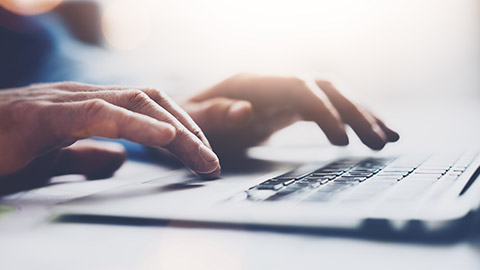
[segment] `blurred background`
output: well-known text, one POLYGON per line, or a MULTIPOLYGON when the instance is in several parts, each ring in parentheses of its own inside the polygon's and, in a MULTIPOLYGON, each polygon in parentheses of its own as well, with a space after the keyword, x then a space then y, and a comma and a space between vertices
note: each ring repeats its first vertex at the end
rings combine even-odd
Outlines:
POLYGON ((103 17, 103 33, 112 47, 131 51, 125 53, 137 55, 159 69, 164 72, 191 80, 213 82, 238 71, 294 74, 301 73, 334 75, 359 91, 377 95, 416 94, 440 95, 479 92, 480 56, 480 6, 477 0, 409 0, 403 1, 363 0, 299 0, 249 0, 235 1, 213 0, 182 0, 162 1, 154 0, 114 1, 102 1, 103 17))
MULTIPOLYGON (((160 88, 175 97, 205 89, 238 72, 249 72, 266 74, 319 76, 332 80, 343 93, 372 109, 401 134, 401 142, 388 147, 403 150, 405 145, 464 146, 468 148, 477 145, 480 128, 478 124, 480 93, 480 0, 222 0, 0 0, 0 33, 7 31, 7 38, 0 41, 0 83, 7 82, 8 88, 38 82, 73 80, 88 83, 143 86, 160 88)), ((292 149, 298 150, 298 157, 304 157, 306 149, 332 149, 321 131, 312 123, 296 123, 294 127, 278 133, 270 139, 268 145, 277 145, 287 149, 284 156, 293 157, 292 149)), ((365 149, 350 129, 351 150, 365 149)))
MULTIPOLYGON (((152 85, 185 90, 200 90, 232 74, 243 71, 276 74, 305 74, 325 76, 340 81, 353 91, 371 97, 419 96, 431 98, 462 95, 480 97, 480 1, 474 0, 243 0, 101 0, 94 1, 61 0, 0 0, 3 7, 18 14, 52 16, 52 9, 66 19, 66 24, 81 41, 104 47, 116 59, 106 66, 87 54, 79 58, 92 65, 89 77, 102 76, 118 69, 143 85, 152 85)), ((69 49, 69 54, 76 54, 75 49, 69 49)))

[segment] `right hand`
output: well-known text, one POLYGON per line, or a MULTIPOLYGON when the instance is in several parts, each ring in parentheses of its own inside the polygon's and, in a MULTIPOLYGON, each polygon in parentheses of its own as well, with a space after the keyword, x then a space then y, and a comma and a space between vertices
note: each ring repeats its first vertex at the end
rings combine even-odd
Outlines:
MULTIPOLYGON (((14 89, 7 89, 0 91, 0 179, 29 169, 29 165, 35 164, 35 160, 43 158, 54 153, 58 158, 47 159, 60 163, 66 168, 85 167, 81 162, 90 162, 110 156, 99 154, 97 142, 97 155, 85 155, 85 147, 76 155, 74 146, 66 147, 78 140, 91 137, 122 138, 145 145, 165 148, 196 173, 205 177, 217 177, 220 172, 219 160, 212 150, 205 136, 188 114, 163 93, 155 89, 145 89, 118 87, 106 87, 67 82, 40 84, 14 89), (59 160, 58 153, 68 150, 70 160, 76 164, 65 164, 66 160, 59 160)), ((56 167, 51 165, 38 168, 47 170, 56 167)), ((50 172, 40 172, 45 176, 50 172)), ((50 176, 56 175, 52 172, 50 176)))
POLYGON ((351 126, 363 143, 374 150, 381 150, 388 142, 396 142, 399 138, 399 134, 390 128, 375 115, 346 97, 331 82, 321 79, 306 79, 295 77, 266 76, 250 74, 238 74, 223 81, 183 102, 182 106, 200 126, 210 140, 216 152, 221 154, 242 153, 246 148, 257 144, 264 140, 277 131, 297 121, 303 120, 316 122, 333 145, 345 145, 349 142, 345 129, 345 125, 351 126))

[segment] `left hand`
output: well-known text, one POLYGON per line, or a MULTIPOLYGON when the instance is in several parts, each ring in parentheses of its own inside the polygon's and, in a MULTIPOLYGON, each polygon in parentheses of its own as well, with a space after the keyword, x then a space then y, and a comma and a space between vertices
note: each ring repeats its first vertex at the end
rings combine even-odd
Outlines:
POLYGON ((350 125, 364 144, 375 150, 380 150, 389 142, 393 142, 399 140, 399 135, 374 115, 365 109, 346 98, 329 81, 323 80, 306 81, 295 77, 287 77, 261 76, 245 74, 239 74, 225 80, 205 91, 192 97, 181 105, 201 128, 204 132, 217 153, 231 153, 259 143, 275 132, 299 120, 315 121, 333 145, 348 145, 348 139, 344 125, 350 125))

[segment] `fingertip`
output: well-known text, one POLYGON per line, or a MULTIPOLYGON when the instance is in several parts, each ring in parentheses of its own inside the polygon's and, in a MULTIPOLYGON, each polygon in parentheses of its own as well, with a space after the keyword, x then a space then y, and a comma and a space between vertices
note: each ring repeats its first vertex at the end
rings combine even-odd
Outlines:
POLYGON ((395 142, 399 140, 400 139, 400 135, 396 132, 395 131, 391 131, 388 135, 388 138, 390 142, 395 142))
POLYGON ((221 172, 221 168, 220 166, 212 172, 210 173, 198 173, 198 174, 202 179, 207 180, 211 180, 218 179, 220 176, 221 172))
POLYGON ((218 170, 219 172, 220 168, 220 163, 217 155, 210 149, 204 145, 203 144, 199 146, 198 151, 198 156, 200 157, 195 164, 192 169, 198 174, 207 176, 210 175, 215 175, 218 170))
POLYGON ((336 124, 330 126, 330 128, 324 128, 320 123, 316 123, 324 132, 331 144, 338 146, 345 146, 349 144, 349 139, 345 128, 343 124, 338 123, 334 123, 336 124))
POLYGON ((377 151, 382 150, 385 146, 387 142, 387 141, 383 139, 384 138, 377 133, 375 133, 366 141, 363 142, 367 145, 367 146, 373 150, 377 151))
POLYGON ((388 141, 389 141, 389 137, 386 132, 382 129, 380 125, 377 124, 373 124, 367 145, 372 149, 378 151, 384 148, 388 141))
POLYGON ((336 137, 330 138, 330 142, 334 145, 339 146, 345 146, 349 144, 349 139, 347 135, 345 134, 337 136, 336 137))
POLYGON ((120 144, 114 142, 102 141, 86 140, 84 141, 80 141, 67 148, 63 148, 60 152, 58 163, 56 166, 58 168, 54 175, 76 173, 85 175, 89 179, 101 179, 109 177, 122 166, 126 159, 126 152, 124 147, 120 144))
POLYGON ((378 151, 382 150, 385 146, 386 145, 383 141, 383 143, 379 143, 371 144, 368 146, 373 150, 378 151))
POLYGON ((377 124, 381 127, 383 131, 386 135, 389 142, 395 142, 399 140, 400 138, 400 134, 390 128, 381 120, 375 117, 376 121, 377 119, 377 124))

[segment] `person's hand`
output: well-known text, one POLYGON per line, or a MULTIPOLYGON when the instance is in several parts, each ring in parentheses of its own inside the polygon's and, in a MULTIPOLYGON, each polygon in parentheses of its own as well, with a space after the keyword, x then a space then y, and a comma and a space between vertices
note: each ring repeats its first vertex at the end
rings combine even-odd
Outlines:
POLYGON ((350 125, 364 144, 375 150, 381 150, 387 142, 393 142, 399 140, 399 135, 387 126, 377 117, 348 99, 337 90, 328 80, 316 80, 308 81, 295 77, 286 77, 260 76, 245 74, 239 74, 223 81, 207 90, 189 99, 181 105, 202 129, 210 140, 216 152, 226 153, 243 149, 256 144, 266 139, 274 132, 289 125, 298 120, 315 121, 323 131, 331 143, 335 145, 347 145, 349 141, 345 129, 344 124, 350 125))
POLYGON ((121 138, 149 146, 165 148, 196 173, 208 177, 217 177, 220 171, 219 162, 202 132, 188 114, 163 93, 155 89, 136 89, 117 87, 106 87, 66 82, 65 83, 39 84, 21 88, 2 90, 0 96, 0 180, 17 175, 25 176, 26 171, 29 175, 50 177, 57 174, 78 173, 91 177, 110 174, 121 165, 125 157, 124 150, 106 142, 85 142, 72 144, 78 140, 95 136, 109 138, 121 138))

